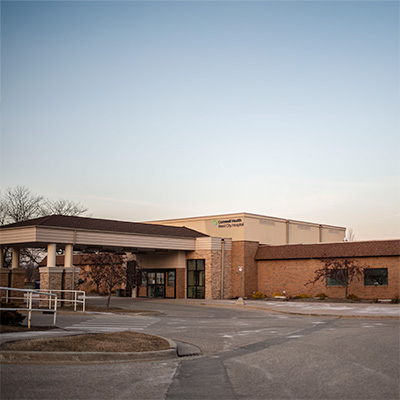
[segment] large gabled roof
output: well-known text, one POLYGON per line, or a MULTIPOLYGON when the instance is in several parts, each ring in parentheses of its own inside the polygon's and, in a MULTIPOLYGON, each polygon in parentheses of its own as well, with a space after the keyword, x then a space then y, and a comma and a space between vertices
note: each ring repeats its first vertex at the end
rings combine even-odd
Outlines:
POLYGON ((159 236, 182 237, 186 238, 207 237, 207 235, 185 227, 179 227, 145 223, 139 223, 124 221, 92 218, 72 216, 53 215, 43 217, 20 222, 6 225, 0 227, 1 230, 14 228, 40 226, 41 227, 52 227, 109 232, 159 236))
POLYGON ((377 240, 375 241, 334 242, 330 243, 298 244, 278 245, 263 245, 258 248, 255 259, 258 260, 273 260, 296 259, 331 258, 358 257, 369 257, 396 256, 400 256, 400 240, 377 240))

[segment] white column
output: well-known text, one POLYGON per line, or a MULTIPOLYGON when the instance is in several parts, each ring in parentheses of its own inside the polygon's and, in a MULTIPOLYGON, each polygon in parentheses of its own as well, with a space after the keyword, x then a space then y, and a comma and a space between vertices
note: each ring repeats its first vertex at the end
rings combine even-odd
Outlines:
POLYGON ((65 267, 72 267, 73 265, 73 245, 69 245, 71 244, 65 246, 64 266, 65 267))
POLYGON ((56 244, 48 244, 47 249, 47 267, 55 267, 56 265, 56 244))
POLYGON ((12 269, 18 269, 19 267, 19 249, 15 248, 13 248, 12 259, 12 269))

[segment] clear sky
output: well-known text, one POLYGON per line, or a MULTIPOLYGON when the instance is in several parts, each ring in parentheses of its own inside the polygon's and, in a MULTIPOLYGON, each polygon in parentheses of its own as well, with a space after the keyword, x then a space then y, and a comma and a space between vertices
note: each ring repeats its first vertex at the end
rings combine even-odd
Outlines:
POLYGON ((399 48, 399 1, 123 1, 119 2, 95 1, 1 1, 1 90, 2 110, 1 153, 1 188, 23 185, 51 199, 63 198, 81 202, 93 217, 138 221, 239 212, 247 212, 353 228, 357 239, 400 238, 399 48))

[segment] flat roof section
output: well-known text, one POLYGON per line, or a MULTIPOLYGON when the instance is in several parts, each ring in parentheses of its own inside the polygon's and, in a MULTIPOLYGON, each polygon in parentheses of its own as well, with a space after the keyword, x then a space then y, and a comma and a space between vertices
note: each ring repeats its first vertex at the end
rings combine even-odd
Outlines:
POLYGON ((332 228, 347 229, 344 227, 338 226, 297 220, 293 219, 288 219, 279 217, 275 217, 258 214, 245 212, 239 212, 237 213, 231 213, 202 216, 191 217, 177 218, 158 220, 150 221, 145 221, 151 223, 165 223, 189 221, 202 221, 212 219, 224 219, 232 217, 248 217, 252 218, 263 219, 280 222, 288 222, 316 226, 320 226, 328 228, 330 227, 332 228))

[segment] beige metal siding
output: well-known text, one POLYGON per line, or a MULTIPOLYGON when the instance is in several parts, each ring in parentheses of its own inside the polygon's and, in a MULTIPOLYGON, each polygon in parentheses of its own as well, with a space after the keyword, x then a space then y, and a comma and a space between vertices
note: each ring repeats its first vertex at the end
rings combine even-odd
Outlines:
POLYGON ((91 245, 125 247, 140 248, 149 248, 179 250, 195 250, 195 238, 177 238, 133 235, 125 234, 108 233, 84 231, 77 232, 76 244, 91 245))
POLYGON ((318 243, 320 234, 319 229, 319 225, 303 224, 289 222, 289 243, 296 243, 298 244, 303 243, 318 243))
POLYGON ((345 237, 346 233, 346 229, 344 228, 333 227, 327 226, 322 226, 321 231, 322 238, 321 242, 333 242, 342 241, 345 237))
POLYGON ((74 231, 66 229, 58 228, 53 228, 37 227, 37 238, 36 238, 38 242, 50 243, 63 244, 72 244, 74 239, 74 231))
POLYGON ((28 243, 36 241, 36 227, 25 227, 23 228, 16 228, 8 230, 0 230, 0 244, 5 245, 9 244, 24 243, 28 243))

